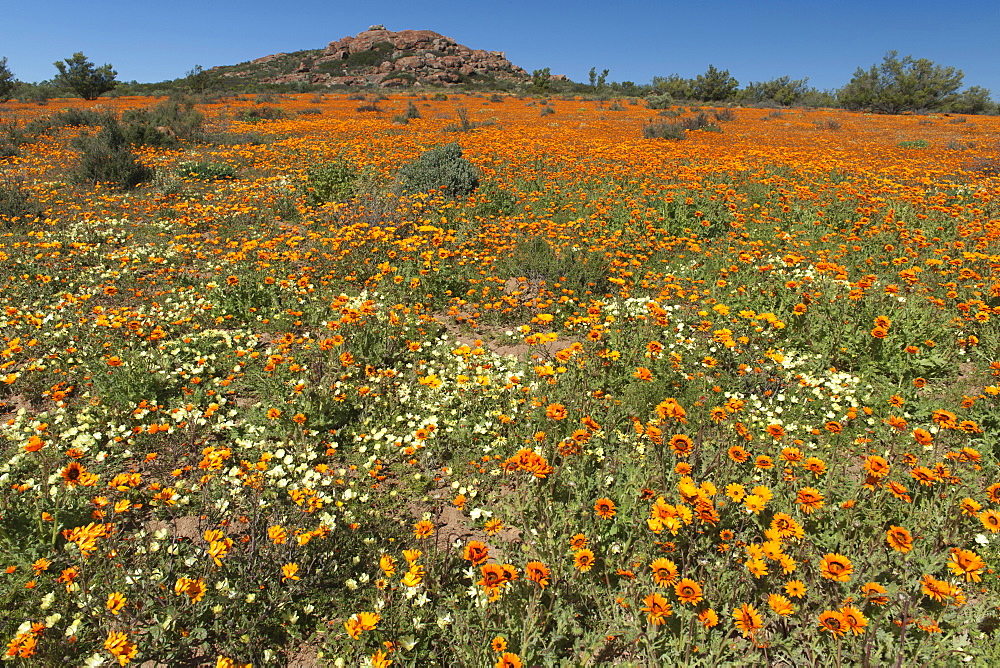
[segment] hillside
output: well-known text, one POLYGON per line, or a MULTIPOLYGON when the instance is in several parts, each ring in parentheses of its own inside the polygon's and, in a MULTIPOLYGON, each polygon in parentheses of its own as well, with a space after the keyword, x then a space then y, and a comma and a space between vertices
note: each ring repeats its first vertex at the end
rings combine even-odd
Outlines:
POLYGON ((420 85, 446 86, 467 83, 523 82, 531 78, 524 70, 508 61, 503 52, 474 49, 458 43, 453 39, 429 30, 404 30, 395 32, 378 25, 358 34, 330 42, 326 48, 268 55, 240 65, 215 67, 211 71, 219 76, 255 80, 260 83, 303 83, 328 86, 373 86, 396 87, 420 85))

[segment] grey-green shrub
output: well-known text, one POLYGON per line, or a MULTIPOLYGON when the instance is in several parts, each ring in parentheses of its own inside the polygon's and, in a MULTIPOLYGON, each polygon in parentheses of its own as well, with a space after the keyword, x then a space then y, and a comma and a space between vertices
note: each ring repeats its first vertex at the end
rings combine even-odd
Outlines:
POLYGON ((154 177, 154 171, 137 160, 125 131, 116 119, 108 117, 97 135, 80 137, 75 144, 82 152, 80 162, 72 174, 75 180, 86 183, 110 183, 121 189, 131 189, 154 177))
POLYGON ((309 189, 307 199, 308 205, 313 205, 346 200, 356 194, 360 171, 340 161, 332 161, 314 167, 307 172, 307 181, 309 189))
POLYGON ((459 145, 455 142, 439 146, 422 154, 415 160, 403 166, 398 175, 400 187, 406 192, 422 192, 437 189, 452 197, 464 197, 475 191, 479 184, 481 173, 480 169, 462 156, 462 151, 459 145))

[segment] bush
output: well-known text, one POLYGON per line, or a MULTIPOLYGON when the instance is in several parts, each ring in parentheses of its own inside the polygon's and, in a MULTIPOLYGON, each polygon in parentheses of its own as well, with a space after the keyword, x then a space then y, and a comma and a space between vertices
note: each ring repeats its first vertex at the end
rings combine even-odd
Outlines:
POLYGON ((19 180, 3 177, 0 182, 0 229, 7 226, 12 220, 21 221, 38 218, 41 214, 42 210, 40 206, 32 201, 19 180))
POLYGON ((660 139, 681 140, 686 139, 686 132, 678 123, 664 122, 646 124, 643 129, 643 137, 649 139, 660 139))
POLYGON ((421 118, 421 114, 415 104, 411 101, 409 101, 406 111, 393 117, 393 122, 399 124, 406 124, 411 120, 421 118))
POLYGON ((719 109, 713 112, 713 116, 717 121, 722 122, 727 122, 735 120, 735 112, 730 108, 722 108, 724 109, 719 109))
POLYGON ((7 57, 0 58, 0 103, 10 100, 14 91, 18 86, 13 74, 7 66, 7 57))
POLYGON ((319 165, 311 169, 307 173, 308 194, 307 201, 309 205, 317 205, 329 202, 342 201, 348 199, 356 194, 356 187, 361 174, 358 170, 340 161, 334 161, 319 165))
POLYGON ((260 106, 245 111, 239 119, 245 123, 255 124, 267 120, 276 120, 286 118, 284 111, 276 107, 260 106))
POLYGON ((193 162, 192 161, 179 163, 176 168, 177 174, 183 177, 209 181, 211 180, 232 179, 235 175, 235 171, 234 167, 226 163, 206 162, 193 162))
POLYGON ((139 162, 131 150, 130 143, 120 123, 112 116, 105 119, 103 128, 93 137, 84 136, 77 139, 77 146, 82 150, 81 161, 72 175, 79 182, 95 184, 100 183, 111 183, 121 189, 131 189, 144 182, 151 180, 154 176, 153 170, 139 162))
POLYGON ((458 107, 456 111, 459 118, 459 123, 447 125, 443 130, 450 132, 467 132, 476 128, 495 124, 491 121, 486 121, 482 122, 472 121, 468 118, 468 111, 463 107, 458 107))
POLYGON ((69 59, 53 63, 60 73, 52 81, 58 85, 72 90, 85 100, 95 100, 102 94, 112 90, 119 84, 116 80, 117 73, 108 63, 98 68, 91 62, 87 60, 83 53, 77 52, 69 59))
POLYGON ((899 57, 897 51, 890 51, 885 55, 881 65, 873 65, 867 71, 859 67, 850 82, 838 91, 839 101, 849 109, 862 109, 883 113, 896 114, 906 111, 939 111, 948 108, 960 99, 957 93, 964 76, 960 69, 938 65, 927 59, 915 59, 911 56, 899 57))
POLYGON ((670 108, 674 103, 673 97, 668 93, 664 93, 660 94, 655 94, 645 99, 648 108, 657 110, 670 108))
POLYGON ((131 143, 158 146, 176 144, 175 138, 193 139, 199 136, 204 119, 204 115, 197 111, 191 103, 174 100, 168 100, 150 109, 138 109, 125 112, 121 120, 129 127, 136 140, 131 143))
POLYGON ((908 141, 903 141, 898 143, 897 146, 901 148, 914 149, 919 149, 928 148, 930 145, 928 141, 924 140, 910 140, 908 141))
POLYGON ((433 189, 437 189, 452 197, 464 197, 472 193, 478 187, 481 174, 479 168, 462 156, 462 151, 459 145, 453 142, 427 151, 401 169, 398 176, 400 185, 405 192, 423 192, 433 189))

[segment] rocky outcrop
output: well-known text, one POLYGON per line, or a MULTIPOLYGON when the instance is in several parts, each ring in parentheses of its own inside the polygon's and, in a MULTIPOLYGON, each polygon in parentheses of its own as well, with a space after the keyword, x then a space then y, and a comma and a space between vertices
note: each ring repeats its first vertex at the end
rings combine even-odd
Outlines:
POLYGON ((293 63, 285 53, 256 59, 252 64, 269 66, 273 70, 266 73, 238 66, 223 75, 241 77, 260 76, 261 83, 290 83, 301 82, 324 85, 370 86, 374 85, 391 86, 452 85, 467 82, 527 81, 531 78, 523 69, 512 64, 503 52, 472 49, 458 43, 453 39, 429 30, 404 30, 395 32, 380 26, 372 26, 366 31, 331 42, 322 51, 310 52, 306 57, 297 54, 293 63), (283 71, 272 71, 283 62, 289 63, 283 71))

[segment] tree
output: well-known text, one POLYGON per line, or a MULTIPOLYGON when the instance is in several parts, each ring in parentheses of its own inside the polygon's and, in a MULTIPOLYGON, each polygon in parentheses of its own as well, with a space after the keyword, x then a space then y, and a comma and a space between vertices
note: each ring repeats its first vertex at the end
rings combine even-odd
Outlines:
POLYGON ((198 94, 204 93, 208 86, 209 82, 209 73, 203 70, 202 66, 196 64, 193 69, 186 73, 185 81, 192 92, 198 94))
POLYGON ((596 91, 604 87, 606 83, 607 77, 609 74, 609 69, 604 69, 599 75, 597 72, 595 67, 592 67, 588 73, 589 83, 592 89, 596 91))
POLYGON ((958 92, 965 74, 953 67, 941 66, 927 59, 915 59, 910 55, 900 58, 897 51, 888 51, 880 64, 874 64, 867 71, 859 66, 850 82, 838 91, 839 101, 848 109, 869 110, 881 113, 896 114, 906 111, 941 111, 947 109, 959 99, 958 92))
POLYGON ((654 76, 652 79, 652 86, 657 93, 665 94, 675 100, 687 100, 692 98, 693 94, 692 86, 693 82, 675 73, 665 77, 654 76))
POLYGON ((545 92, 549 87, 551 79, 551 69, 548 67, 540 69, 537 69, 532 72, 532 84, 534 88, 540 92, 545 92))
POLYGON ((711 65, 703 75, 698 75, 693 82, 693 94, 696 99, 709 102, 725 101, 735 96, 739 83, 735 78, 731 76, 728 70, 720 71, 711 65))
POLYGON ((991 113, 996 109, 996 105, 991 98, 991 90, 977 86, 966 88, 951 106, 951 111, 966 114, 986 114, 991 113))
POLYGON ((0 59, 0 103, 8 101, 12 96, 13 92, 16 88, 17 84, 13 74, 7 66, 7 58, 0 59))
POLYGON ((791 106, 810 90, 807 85, 808 78, 800 80, 792 80, 787 75, 764 82, 750 82, 742 92, 741 96, 748 101, 755 102, 761 102, 772 101, 783 106, 791 106))
POLYGON ((53 63, 60 73, 52 80, 58 85, 69 88, 86 100, 94 100, 104 93, 112 90, 119 84, 116 80, 117 73, 109 63, 98 68, 91 62, 87 60, 82 52, 73 53, 72 58, 53 63))

